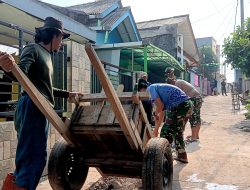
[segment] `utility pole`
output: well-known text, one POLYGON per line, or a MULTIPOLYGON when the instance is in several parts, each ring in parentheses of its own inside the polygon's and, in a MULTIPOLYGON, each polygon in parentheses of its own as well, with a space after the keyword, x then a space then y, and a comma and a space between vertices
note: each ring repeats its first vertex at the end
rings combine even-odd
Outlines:
MULTIPOLYGON (((240 4, 241 16, 241 30, 245 30, 244 25, 244 0, 240 0, 240 4)), ((240 84, 241 86, 243 96, 245 96, 244 93, 246 89, 246 84, 247 86, 246 81, 246 77, 245 75, 241 73, 241 79, 242 83, 240 84)))
POLYGON ((244 28, 243 24, 244 26, 244 0, 240 0, 240 4, 241 16, 241 28, 244 29, 243 26, 244 28))

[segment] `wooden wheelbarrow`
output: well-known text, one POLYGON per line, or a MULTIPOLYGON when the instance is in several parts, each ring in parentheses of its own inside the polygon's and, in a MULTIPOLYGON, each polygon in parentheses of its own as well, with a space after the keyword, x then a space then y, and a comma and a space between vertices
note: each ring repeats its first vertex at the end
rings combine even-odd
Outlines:
POLYGON ((98 76, 105 93, 83 95, 79 100, 80 104, 75 109, 69 121, 63 122, 46 100, 16 65, 12 72, 36 105, 60 134, 63 138, 56 142, 50 154, 48 166, 48 176, 51 187, 56 190, 80 190, 86 179, 89 167, 96 167, 99 172, 104 176, 110 175, 114 176, 135 177, 142 179, 143 190, 155 190, 172 189, 173 167, 173 161, 170 146, 167 140, 162 138, 152 138, 152 130, 140 99, 148 98, 148 94, 135 92, 133 93, 124 92, 120 89, 115 91, 102 65, 93 48, 88 44, 85 49, 98 76), (80 102, 99 102, 95 104, 84 105, 80 102))

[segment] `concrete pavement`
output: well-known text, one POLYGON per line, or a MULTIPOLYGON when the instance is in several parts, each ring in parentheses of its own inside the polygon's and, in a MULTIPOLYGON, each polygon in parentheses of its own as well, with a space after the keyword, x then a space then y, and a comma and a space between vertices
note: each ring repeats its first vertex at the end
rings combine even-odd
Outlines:
MULTIPOLYGON (((250 171, 250 133, 245 132, 236 127, 241 123, 239 122, 245 119, 243 114, 245 109, 238 111, 232 111, 231 98, 230 94, 227 96, 209 96, 204 99, 204 103, 202 109, 202 115, 203 123, 200 134, 200 141, 187 145, 187 148, 189 163, 185 165, 175 162, 174 167, 174 190, 184 189, 205 190, 250 190, 250 183, 249 179, 250 171)), ((187 126, 185 133, 190 135, 190 128, 187 126)))

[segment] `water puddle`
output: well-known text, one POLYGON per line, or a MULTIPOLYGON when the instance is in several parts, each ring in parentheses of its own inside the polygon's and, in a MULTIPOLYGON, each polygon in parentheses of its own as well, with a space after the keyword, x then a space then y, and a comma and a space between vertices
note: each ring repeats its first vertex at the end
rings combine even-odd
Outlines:
POLYGON ((238 187, 233 185, 221 185, 213 183, 206 183, 206 189, 209 190, 238 190, 238 187))
POLYGON ((238 190, 238 186, 230 185, 222 185, 214 183, 206 183, 205 180, 200 179, 196 176, 199 174, 194 174, 190 176, 189 176, 187 180, 186 181, 193 183, 199 183, 204 182, 202 183, 206 185, 207 186, 203 189, 197 188, 194 189, 197 190, 238 190))
POLYGON ((190 176, 189 176, 187 180, 185 180, 193 183, 198 183, 206 181, 204 180, 198 179, 197 176, 199 174, 194 174, 190 176))

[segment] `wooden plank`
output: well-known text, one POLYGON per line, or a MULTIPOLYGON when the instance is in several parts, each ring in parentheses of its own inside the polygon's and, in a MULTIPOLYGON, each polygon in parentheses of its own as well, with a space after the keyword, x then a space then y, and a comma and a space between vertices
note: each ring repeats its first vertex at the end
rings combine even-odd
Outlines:
MULTIPOLYGON (((83 106, 79 106, 80 108, 79 107, 77 111, 81 112, 81 113, 80 117, 78 113, 75 114, 75 115, 72 122, 76 126, 78 122, 79 125, 112 125, 114 121, 115 117, 115 115, 110 105, 108 105, 104 106, 104 101, 100 101, 95 105, 83 106), (79 119, 77 120, 74 119, 77 115, 79 119), (84 113, 82 113, 82 111, 84 108, 84 113)), ((125 85, 119 85, 116 90, 117 94, 119 94, 123 92, 124 86, 125 85)), ((103 94, 103 96, 105 92, 102 88, 101 94, 103 94)))
POLYGON ((142 141, 137 129, 136 128, 136 127, 132 119, 131 118, 130 123, 131 125, 135 135, 138 143, 144 153, 145 146, 144 148, 142 145, 142 141))
POLYGON ((139 109, 142 116, 143 121, 147 124, 149 124, 149 123, 146 112, 145 111, 142 103, 140 100, 139 105, 139 109))
POLYGON ((112 135, 116 135, 120 134, 123 135, 123 132, 121 128, 119 127, 121 126, 115 126, 117 127, 111 126, 113 127, 107 126, 91 126, 77 127, 79 126, 75 127, 74 126, 70 129, 73 131, 73 134, 78 134, 95 135, 105 134, 112 135))
POLYGON ((109 78, 104 69, 102 64, 94 50, 92 46, 89 44, 90 45, 86 45, 85 49, 92 64, 101 83, 109 102, 110 102, 112 109, 114 112, 124 133, 125 136, 132 149, 138 149, 138 144, 131 128, 129 121, 127 117, 120 101, 117 95, 109 78))
POLYGON ((97 104, 93 112, 91 113, 89 113, 89 119, 90 119, 88 123, 91 124, 95 125, 96 124, 98 123, 98 120, 101 112, 104 105, 104 103, 100 103, 102 104, 97 104))
POLYGON ((153 138, 153 134, 152 129, 150 125, 146 125, 145 128, 142 140, 143 144, 142 145, 144 151, 146 146, 146 145, 149 139, 153 138))
POLYGON ((71 119, 71 123, 78 123, 81 117, 82 113, 84 110, 84 106, 79 106, 78 108, 77 106, 77 110, 76 108, 72 114, 71 119))
POLYGON ((137 123, 139 119, 139 105, 135 104, 134 106, 132 118, 135 123, 137 123))
MULTIPOLYGON (((139 104, 139 108, 141 115, 142 121, 145 122, 145 126, 144 131, 140 131, 143 132, 142 143, 143 141, 142 145, 142 149, 144 152, 145 148, 145 147, 147 143, 150 138, 153 138, 153 134, 151 126, 149 123, 146 112, 145 111, 142 103, 140 100, 139 104)), ((140 130, 139 128, 138 130, 140 130)))
POLYGON ((82 106, 84 111, 81 114, 80 118, 77 123, 80 125, 91 125, 96 124, 97 120, 96 122, 97 118, 95 117, 98 117, 96 113, 95 115, 95 111, 100 111, 98 105, 91 105, 89 106, 82 106))
MULTIPOLYGON (((128 104, 123 104, 122 106, 126 115, 129 121, 132 117, 133 111, 133 107, 132 106, 134 105, 128 104)), ((115 124, 119 124, 119 121, 116 117, 114 123, 115 124)))
MULTIPOLYGON (((84 102, 101 101, 107 101, 108 99, 106 95, 101 93, 96 93, 94 94, 84 94, 83 96, 79 97, 79 102, 84 102)), ((133 96, 133 92, 123 92, 119 94, 118 93, 118 98, 122 101, 132 100, 134 98, 133 96)), ((138 96, 138 99, 142 100, 149 99, 149 94, 146 92, 137 92, 139 93, 135 96, 138 96)))
POLYGON ((88 158, 83 161, 87 164, 85 165, 87 165, 91 167, 105 166, 106 165, 112 167, 117 166, 132 167, 141 168, 142 163, 140 161, 120 160, 109 158, 104 158, 106 159, 101 158, 97 159, 99 158, 88 158))
POLYGON ((136 127, 138 131, 138 133, 139 133, 142 140, 143 142, 143 136, 144 132, 143 128, 146 128, 142 126, 146 125, 144 124, 146 123, 142 122, 142 119, 139 119, 136 127))
MULTIPOLYGON (((105 101, 98 101, 97 104, 98 105, 101 107, 105 106, 104 105, 105 101)), ((105 95, 105 93, 103 89, 101 91, 102 96, 103 95, 105 95)))
MULTIPOLYGON (((107 106, 104 106, 100 114, 99 120, 98 121, 98 125, 112 125, 115 119, 115 115, 112 109, 109 105, 105 105, 107 106)), ((118 85, 117 90, 116 88, 116 92, 118 95, 122 93, 124 89, 124 85, 118 85)), ((106 95, 105 94, 105 93, 103 89, 102 90, 102 94, 106 95)), ((103 101, 102 101, 103 103, 105 102, 103 101)))
POLYGON ((98 121, 98 125, 113 125, 115 118, 115 114, 112 109, 110 105, 105 105, 102 110, 101 115, 100 113, 100 117, 98 121))
POLYGON ((16 64, 14 64, 14 66, 12 70, 12 72, 18 81, 22 86, 34 103, 38 108, 45 116, 48 120, 55 128, 58 131, 68 144, 75 146, 74 142, 73 144, 73 139, 70 133, 69 128, 61 119, 56 113, 52 107, 42 94, 41 94, 33 84, 28 78, 16 64))

